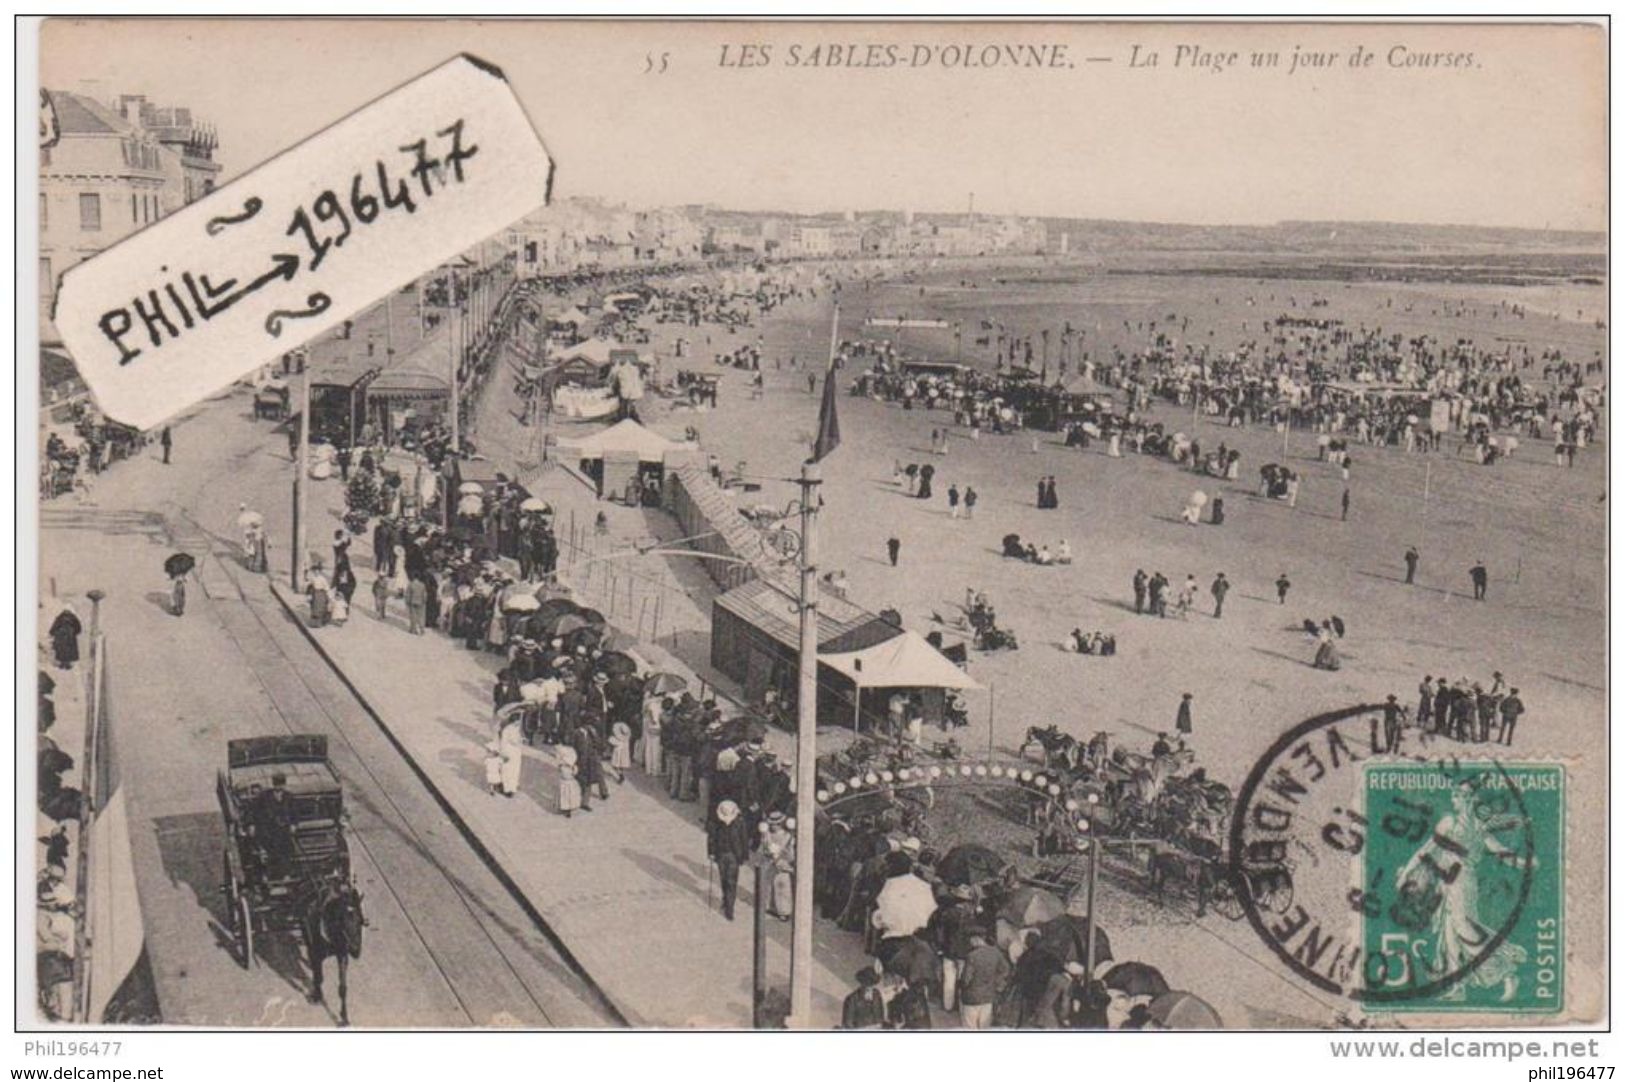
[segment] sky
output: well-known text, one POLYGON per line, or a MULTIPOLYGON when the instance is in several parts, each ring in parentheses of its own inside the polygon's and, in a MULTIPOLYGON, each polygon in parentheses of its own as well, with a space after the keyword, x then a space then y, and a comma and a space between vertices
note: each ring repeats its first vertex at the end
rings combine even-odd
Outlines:
POLYGON ((227 180, 461 51, 501 66, 557 163, 555 196, 594 196, 635 206, 707 203, 734 209, 809 212, 874 209, 959 211, 974 198, 977 212, 1215 224, 1258 224, 1291 219, 1368 220, 1594 230, 1607 227, 1606 34, 1581 26, 1015 24, 388 22, 285 20, 49 20, 41 30, 41 80, 48 89, 145 94, 159 104, 188 106, 218 129, 227 180), (1252 52, 1276 52, 1276 67, 1253 67, 1252 52), (831 44, 859 65, 827 66, 831 44), (1294 51, 1323 62, 1291 71, 1294 51))

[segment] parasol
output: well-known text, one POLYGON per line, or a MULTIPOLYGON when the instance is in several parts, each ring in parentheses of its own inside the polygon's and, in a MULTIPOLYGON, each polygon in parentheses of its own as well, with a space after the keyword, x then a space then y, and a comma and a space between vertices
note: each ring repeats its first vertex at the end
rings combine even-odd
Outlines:
POLYGON ((1097 438, 1101 436, 1101 430, 1099 425, 1092 422, 1085 422, 1081 425, 1081 429, 1090 436, 1097 438))
POLYGON ((471 494, 461 497, 458 503, 458 513, 465 515, 480 515, 483 510, 483 501, 480 496, 471 494))
POLYGON ((244 510, 237 518, 237 524, 239 528, 245 531, 252 528, 258 528, 263 526, 263 516, 258 512, 250 510, 244 510))
POLYGON ((520 685, 519 692, 523 701, 529 703, 542 703, 546 697, 546 693, 539 682, 528 682, 520 685))
POLYGON ((468 481, 462 483, 459 487, 459 493, 463 495, 482 495, 484 491, 483 487, 480 483, 472 481, 468 481))
POLYGON ((1189 506, 1202 507, 1208 502, 1208 496, 1203 490, 1195 490, 1188 499, 1189 506))
POLYGON ((985 845, 967 843, 956 846, 947 853, 937 865, 938 876, 949 885, 971 885, 1001 878, 1011 863, 985 845))
POLYGON ((511 612, 527 613, 536 611, 542 603, 533 595, 524 593, 516 593, 505 601, 503 605, 504 611, 511 612))
POLYGON ((590 626, 601 627, 607 623, 605 616, 597 610, 578 606, 576 613, 590 626))
POLYGON ((191 572, 195 565, 195 558, 188 553, 178 552, 170 556, 165 560, 163 565, 165 573, 171 577, 183 576, 191 572))
POLYGON ((552 514, 552 505, 537 497, 528 497, 520 503, 520 511, 552 514))
POLYGON ((1159 1028, 1172 1030, 1223 1029, 1224 1025, 1216 1010, 1205 1001, 1191 993, 1182 991, 1172 991, 1163 994, 1152 1000, 1147 1009, 1151 1019, 1159 1028))
POLYGON ((1138 962, 1124 962, 1115 966, 1106 973, 1103 982, 1106 988, 1133 997, 1158 997, 1167 994, 1170 989, 1161 971, 1150 965, 1138 962))
POLYGON ((1039 925, 1063 915, 1065 911, 1064 904, 1056 895, 1046 890, 1031 886, 1023 886, 1013 892, 1001 908, 999 916, 1018 927, 1030 927, 1039 925))
POLYGON ((651 675, 645 685, 645 693, 653 695, 665 695, 679 693, 688 687, 686 678, 674 673, 662 672, 651 675))
POLYGON ((888 878, 875 900, 874 923, 885 936, 897 936, 910 935, 924 928, 937 908, 931 885, 911 874, 888 878))

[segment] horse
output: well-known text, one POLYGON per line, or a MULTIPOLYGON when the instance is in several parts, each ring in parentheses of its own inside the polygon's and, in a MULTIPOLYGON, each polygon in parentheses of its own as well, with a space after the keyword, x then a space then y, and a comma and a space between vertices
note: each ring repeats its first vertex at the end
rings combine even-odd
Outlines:
POLYGON ((304 900, 301 925, 312 974, 312 986, 307 998, 312 1003, 324 1003, 323 974, 325 960, 330 956, 337 960, 339 1000, 339 1026, 349 1026, 347 1006, 347 971, 349 962, 360 957, 362 945, 362 931, 366 923, 362 910, 362 896, 347 878, 329 878, 313 885, 304 900))
POLYGON ((1024 758, 1028 747, 1036 745, 1043 750, 1045 767, 1065 766, 1074 769, 1078 741, 1052 724, 1046 727, 1032 726, 1028 728, 1024 739, 1018 750, 1018 755, 1024 758))

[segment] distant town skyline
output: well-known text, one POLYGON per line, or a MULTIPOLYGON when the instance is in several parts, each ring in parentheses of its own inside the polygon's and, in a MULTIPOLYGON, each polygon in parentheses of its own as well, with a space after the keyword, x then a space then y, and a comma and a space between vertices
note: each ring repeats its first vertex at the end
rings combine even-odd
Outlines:
POLYGON ((729 23, 649 24, 222 20, 51 20, 42 29, 42 85, 107 97, 137 92, 162 105, 183 105, 218 129, 224 183, 461 50, 501 66, 558 162, 555 197, 592 196, 636 207, 700 204, 753 213, 812 214, 878 210, 963 214, 972 192, 981 213, 1202 226, 1266 226, 1285 221, 1374 222, 1600 232, 1607 224, 1605 37, 1584 27, 1177 26, 1000 24, 971 26, 729 23), (1064 70, 791 70, 782 65, 789 46, 900 41, 1061 42, 1075 68, 1064 70), (1334 68, 1319 74, 1129 70, 1133 46, 1171 58, 1185 38, 1242 55, 1272 44, 1346 52, 1357 42, 1402 41, 1416 54, 1472 53, 1478 68, 1428 71, 1334 68), (774 45, 782 62, 756 71, 722 67, 722 46, 754 40, 774 45))

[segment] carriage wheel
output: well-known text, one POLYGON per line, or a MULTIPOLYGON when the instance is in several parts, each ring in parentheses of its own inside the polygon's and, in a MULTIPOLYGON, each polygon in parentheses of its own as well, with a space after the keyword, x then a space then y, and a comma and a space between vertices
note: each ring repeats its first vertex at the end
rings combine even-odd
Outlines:
POLYGON ((239 880, 233 876, 229 854, 224 860, 224 887, 233 937, 240 952, 244 968, 253 968, 252 915, 248 899, 239 880))
POLYGON ((1262 900, 1265 908, 1269 909, 1278 915, 1283 915, 1291 908, 1294 898, 1294 892, 1290 874, 1286 874, 1282 882, 1262 900))
POLYGON ((1220 874, 1212 886, 1209 902, 1210 907, 1227 919, 1233 921, 1240 920, 1245 913, 1240 899, 1235 892, 1227 876, 1220 874))
POLYGON ((244 969, 253 969, 255 964, 254 955, 254 941, 252 917, 252 911, 248 897, 244 894, 240 894, 238 900, 237 917, 237 935, 244 962, 244 969))

